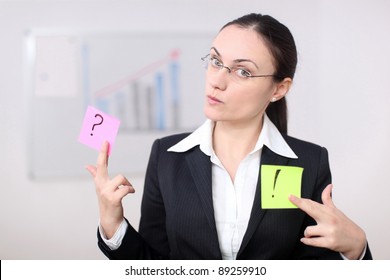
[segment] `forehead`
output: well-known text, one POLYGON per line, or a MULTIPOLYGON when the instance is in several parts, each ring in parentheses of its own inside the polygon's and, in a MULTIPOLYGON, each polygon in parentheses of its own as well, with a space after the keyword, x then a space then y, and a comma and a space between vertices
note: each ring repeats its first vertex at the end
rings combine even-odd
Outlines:
POLYGON ((236 59, 249 59, 253 61, 262 65, 268 64, 273 65, 273 58, 263 38, 255 31, 251 29, 243 28, 233 25, 231 25, 221 30, 215 38, 212 46, 216 48, 220 53, 223 59, 235 60, 236 59))

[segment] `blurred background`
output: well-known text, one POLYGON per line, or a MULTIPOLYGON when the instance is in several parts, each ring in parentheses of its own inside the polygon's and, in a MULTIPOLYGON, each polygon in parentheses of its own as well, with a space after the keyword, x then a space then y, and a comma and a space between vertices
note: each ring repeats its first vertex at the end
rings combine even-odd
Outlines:
MULTIPOLYGON (((86 105, 91 103, 121 117, 122 125, 110 159, 110 174, 121 172, 131 180, 137 192, 124 198, 125 214, 134 226, 138 226, 145 168, 153 139, 178 131, 189 130, 203 122, 202 109, 204 71, 199 62, 201 49, 206 53, 213 37, 226 22, 251 12, 271 15, 289 27, 295 38, 299 54, 299 61, 293 89, 288 95, 289 111, 289 135, 325 146, 329 151, 334 187, 334 201, 339 208, 366 231, 374 259, 390 259, 390 184, 388 180, 390 148, 390 92, 388 81, 390 74, 390 2, 385 0, 315 0, 282 1, 184 0, 121 0, 40 0, 8 1, 0 0, 0 125, 2 150, 0 159, 0 259, 106 259, 96 246, 98 211, 93 182, 83 167, 96 161, 97 152, 77 142, 78 135, 86 105), (127 91, 147 91, 147 84, 159 91, 154 80, 146 74, 142 79, 133 75, 158 61, 169 66, 178 61, 181 70, 179 83, 181 98, 179 118, 183 121, 178 125, 172 122, 150 124, 153 129, 145 130, 144 119, 136 121, 124 112, 138 110, 134 108, 112 106, 113 99, 102 101, 92 95, 107 85, 118 85, 119 78, 127 77, 127 91), (56 45, 43 39, 56 37, 67 41, 59 47, 66 55, 56 62, 45 52, 40 53, 29 45, 31 41, 44 47, 56 45), (128 40, 155 47, 145 52, 140 52, 128 40), (42 87, 48 80, 58 91, 45 91, 42 87), (61 73, 62 80, 56 84, 51 79, 53 73, 61 73), (39 64, 49 68, 51 72, 37 74, 39 64), (178 60, 173 46, 183 50, 178 60), (119 33, 121 38, 114 47, 106 43, 115 42, 119 33), (160 60, 166 52, 171 60, 160 60), (99 53, 94 51, 99 46, 106 46, 99 53), (117 46, 126 47, 119 52, 117 46)), ((173 107, 166 118, 175 119, 177 107, 173 107)), ((169 70, 162 70, 164 74, 177 75, 169 70)), ((120 95, 116 92, 109 92, 111 97, 120 95)), ((174 81, 169 90, 174 94, 174 81)), ((153 75, 161 73, 153 70, 153 75)))

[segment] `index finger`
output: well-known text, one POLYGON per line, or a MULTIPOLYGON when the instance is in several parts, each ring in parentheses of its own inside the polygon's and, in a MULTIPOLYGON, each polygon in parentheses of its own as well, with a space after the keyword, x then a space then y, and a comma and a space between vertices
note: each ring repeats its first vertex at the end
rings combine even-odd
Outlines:
POLYGON ((105 176, 108 175, 107 166, 108 168, 108 153, 109 145, 108 141, 104 141, 98 155, 97 162, 97 173, 101 174, 105 176))
POLYGON ((293 195, 289 195, 289 200, 300 209, 306 213, 310 216, 315 220, 318 221, 322 215, 323 211, 323 205, 319 203, 309 199, 303 198, 299 198, 293 195))

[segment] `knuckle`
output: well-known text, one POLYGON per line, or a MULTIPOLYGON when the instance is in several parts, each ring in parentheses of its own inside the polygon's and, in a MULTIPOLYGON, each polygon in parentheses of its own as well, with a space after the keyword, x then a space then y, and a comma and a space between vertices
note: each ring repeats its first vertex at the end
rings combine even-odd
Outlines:
POLYGON ((336 248, 337 244, 337 241, 335 237, 332 236, 328 238, 328 244, 329 248, 336 248))
POLYGON ((338 216, 332 215, 330 215, 328 221, 330 225, 333 229, 334 231, 334 228, 338 225, 339 221, 337 217, 338 216))
POLYGON ((106 189, 104 188, 100 188, 99 190, 98 188, 98 193, 102 198, 106 198, 108 197, 108 193, 106 189))
POLYGON ((312 228, 311 227, 307 227, 304 231, 304 236, 308 236, 307 237, 311 236, 312 229, 311 231, 312 228))
POLYGON ((117 174, 116 180, 115 180, 119 188, 119 186, 124 186, 129 184, 127 179, 123 174, 119 174, 118 176, 117 174))
POLYGON ((118 177, 117 177, 120 182, 124 182, 125 180, 125 178, 123 174, 119 174, 118 177))
POLYGON ((100 161, 98 161, 96 165, 97 169, 101 169, 101 168, 105 167, 105 164, 100 161))

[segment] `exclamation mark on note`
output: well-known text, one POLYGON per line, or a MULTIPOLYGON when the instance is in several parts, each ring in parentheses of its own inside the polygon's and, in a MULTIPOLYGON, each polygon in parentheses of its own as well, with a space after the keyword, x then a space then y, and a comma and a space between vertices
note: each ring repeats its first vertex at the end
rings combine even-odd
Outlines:
MULTIPOLYGON (((282 169, 277 169, 275 175, 273 189, 273 193, 275 192, 276 182, 279 174, 281 170, 282 169)), ((272 197, 274 197, 274 193, 273 195, 272 193, 272 197)))

